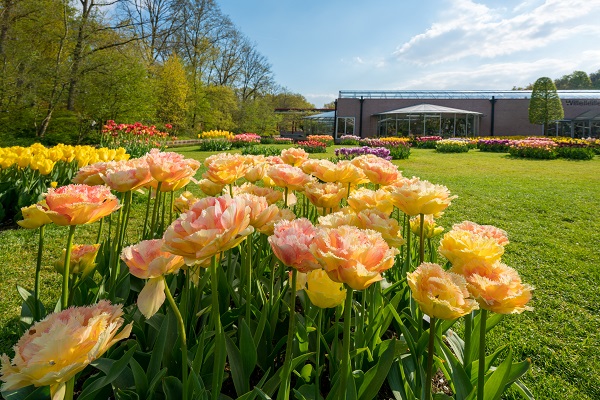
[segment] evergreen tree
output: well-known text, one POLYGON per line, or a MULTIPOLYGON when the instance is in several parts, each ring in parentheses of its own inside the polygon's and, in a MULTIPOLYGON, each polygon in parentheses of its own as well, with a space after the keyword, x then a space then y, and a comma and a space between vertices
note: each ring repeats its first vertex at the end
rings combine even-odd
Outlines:
POLYGON ((561 101, 558 95, 556 87, 552 79, 545 77, 540 77, 534 84, 529 105, 529 121, 533 124, 542 124, 542 134, 545 134, 547 126, 550 121, 561 120, 564 116, 564 112, 561 101))

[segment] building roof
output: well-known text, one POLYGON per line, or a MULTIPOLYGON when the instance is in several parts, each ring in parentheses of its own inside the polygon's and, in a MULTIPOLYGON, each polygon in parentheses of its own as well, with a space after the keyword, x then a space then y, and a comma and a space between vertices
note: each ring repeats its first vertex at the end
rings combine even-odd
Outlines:
POLYGON ((393 110, 375 114, 376 115, 403 114, 469 114, 482 115, 482 113, 472 111, 453 108, 436 105, 426 104, 420 104, 418 105, 412 106, 393 110))
MULTIPOLYGON (((496 99, 530 99, 532 90, 341 90, 339 93, 339 98, 370 99, 490 99, 493 97, 496 99)), ((558 94, 561 99, 600 99, 600 90, 557 90, 558 94)))
POLYGON ((335 117, 335 111, 330 111, 326 112, 317 114, 311 115, 304 117, 306 119, 325 120, 334 119, 335 117))

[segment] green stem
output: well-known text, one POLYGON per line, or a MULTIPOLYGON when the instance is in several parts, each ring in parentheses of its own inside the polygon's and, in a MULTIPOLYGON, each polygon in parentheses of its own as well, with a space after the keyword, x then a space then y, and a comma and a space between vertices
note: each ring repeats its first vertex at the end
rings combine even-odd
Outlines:
POLYGON ((38 250, 35 275, 34 292, 35 309, 34 310, 34 321, 40 320, 41 316, 41 310, 39 306, 40 288, 40 278, 42 259, 44 241, 44 237, 45 225, 41 225, 39 229, 39 239, 38 250))
POLYGON ((64 400, 73 400, 74 396, 74 395, 75 375, 66 382, 66 388, 65 393, 64 400))
POLYGON ((343 335, 342 364, 340 372, 340 394, 339 398, 342 399, 346 398, 348 377, 351 375, 350 364, 350 335, 351 313, 353 293, 353 289, 346 284, 346 298, 344 306, 344 326, 343 335))
POLYGON ((428 352, 426 376, 425 387, 425 399, 427 400, 431 399, 432 380, 433 368, 434 341, 435 339, 435 329, 436 317, 430 317, 429 339, 428 344, 428 352))
POLYGON ((471 363, 471 341, 473 326, 473 316, 474 316, 473 312, 469 312, 465 317, 464 349, 463 360, 463 366, 466 367, 471 363))
POLYGON ((120 223, 120 231, 117 242, 115 262, 114 268, 115 274, 115 278, 119 277, 120 271, 120 261, 119 261, 127 228, 130 213, 132 196, 132 192, 130 190, 124 194, 125 200, 124 198, 123 212, 122 219, 120 223))
POLYGON ((477 400, 484 400, 485 371, 485 341, 486 329, 487 309, 481 309, 480 314, 480 331, 479 358, 478 374, 477 395, 477 400))
POLYGON ((246 321, 249 327, 250 326, 251 308, 251 300, 252 278, 252 233, 246 239, 246 255, 245 253, 247 274, 246 279, 246 321))
POLYGON ((424 261, 424 247, 425 249, 424 242, 424 220, 425 216, 424 214, 420 214, 420 239, 419 246, 420 244, 419 251, 419 265, 423 263, 424 261))
POLYGON ((279 400, 285 400, 290 399, 290 388, 292 368, 293 352, 293 340, 296 332, 295 327, 295 305, 296 293, 297 271, 296 269, 292 269, 292 278, 290 286, 289 284, 290 296, 290 300, 289 309, 290 307, 289 325, 286 348, 286 352, 284 364, 283 376, 281 377, 282 383, 279 390, 277 398, 279 400))
POLYGON ((219 307, 217 260, 216 255, 213 255, 211 262, 211 291, 212 308, 211 312, 215 337, 215 359, 211 396, 212 400, 217 400, 220 396, 225 364, 225 351, 224 334, 221 322, 219 307))
POLYGON ((173 219, 173 213, 174 195, 174 191, 171 191, 170 194, 170 199, 169 218, 169 225, 172 223, 173 219))
POLYGON ((317 324, 316 328, 317 338, 315 360, 316 369, 315 382, 315 400, 318 400, 320 397, 320 351, 322 336, 322 331, 321 333, 322 326, 323 310, 319 307, 317 317, 317 324))
POLYGON ((99 227, 96 240, 96 244, 100 243, 100 242, 102 235, 103 228, 104 222, 104 218, 103 216, 100 220, 99 227))
MULTIPOLYGON (((170 291, 169 286, 165 280, 165 294, 171 308, 177 319, 177 324, 180 337, 180 342, 182 357, 182 374, 183 396, 183 400, 187 400, 188 396, 188 387, 187 383, 188 373, 188 359, 187 348, 186 331, 184 322, 181 314, 170 291)), ((162 279, 164 280, 164 276, 162 279)))
POLYGON ((287 208, 288 204, 288 187, 285 187, 284 190, 284 207, 287 208))
POLYGON ((158 205, 160 197, 160 189, 162 182, 158 182, 156 192, 153 208, 152 218, 150 228, 150 234, 149 239, 153 239, 154 238, 155 226, 157 219, 158 209, 158 205))
POLYGON ((151 201, 152 187, 148 187, 148 195, 146 207, 143 230, 142 237, 144 239, 146 239, 147 230, 148 226, 148 221, 150 206, 151 201))
POLYGON ((110 287, 110 291, 114 293, 114 288, 116 284, 117 278, 117 273, 115 265, 119 263, 114 261, 119 257, 119 254, 116 254, 121 240, 121 226, 123 210, 122 206, 119 210, 115 232, 115 238, 111 246, 109 261, 110 287))
MULTIPOLYGON (((406 247, 407 251, 406 252, 405 267, 403 273, 403 277, 404 277, 411 267, 411 237, 412 233, 409 228, 407 232, 406 239, 406 247)), ((406 223, 410 224, 410 221, 406 223)))
POLYGON ((68 306, 69 294, 69 274, 71 254, 72 248, 72 244, 75 231, 76 225, 71 225, 69 228, 69 232, 67 240, 65 260, 64 259, 63 278, 62 292, 61 303, 61 310, 65 310, 68 306))

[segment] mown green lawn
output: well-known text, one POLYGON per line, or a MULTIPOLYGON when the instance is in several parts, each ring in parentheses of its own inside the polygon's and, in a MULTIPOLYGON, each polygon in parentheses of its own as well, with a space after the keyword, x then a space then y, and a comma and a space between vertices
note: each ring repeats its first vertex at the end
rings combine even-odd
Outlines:
MULTIPOLYGON (((489 340, 490 348, 509 343, 516 359, 530 358, 534 366, 524 380, 538 399, 600 400, 600 249, 600 156, 591 161, 545 160, 541 161, 512 159, 504 154, 482 153, 476 150, 460 154, 441 154, 431 150, 413 149, 409 160, 396 161, 405 176, 417 176, 448 187, 458 197, 439 222, 449 230, 453 224, 465 220, 494 225, 507 230, 510 242, 502 261, 518 270, 524 281, 535 286, 533 304, 535 311, 505 318, 500 327, 495 328, 489 340)), ((0 352, 9 352, 12 344, 18 339, 16 326, 20 303, 15 288, 16 284, 32 288, 37 244, 37 231, 17 230, 0 231, 0 352)), ((50 266, 65 244, 66 228, 48 226, 47 245, 44 253, 43 298, 47 303, 59 297, 59 279, 50 266)), ((201 161, 210 154, 189 147, 173 149, 201 161)), ((77 228, 76 241, 83 242, 94 234, 97 226, 77 228)), ((137 201, 137 218, 142 219, 143 199, 137 201)))

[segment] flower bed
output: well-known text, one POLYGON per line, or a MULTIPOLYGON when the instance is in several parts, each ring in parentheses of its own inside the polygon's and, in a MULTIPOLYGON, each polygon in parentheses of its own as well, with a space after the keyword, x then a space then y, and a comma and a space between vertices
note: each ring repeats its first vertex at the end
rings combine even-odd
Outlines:
POLYGON ((428 149, 435 149, 436 147, 436 142, 443 139, 439 136, 422 136, 420 137, 416 137, 414 141, 414 144, 416 148, 428 149))
POLYGON ((393 158, 390 155, 390 150, 384 147, 377 147, 361 146, 363 147, 340 148, 335 150, 335 155, 337 160, 351 160, 356 157, 369 154, 374 155, 383 159, 390 160, 393 158))
POLYGON ((233 148, 238 148, 243 147, 250 146, 261 143, 261 136, 253 133, 244 133, 242 134, 238 134, 234 136, 230 139, 233 148))
POLYGON ((409 158, 410 154, 410 144, 408 138, 377 138, 379 139, 371 138, 361 139, 360 143, 365 146, 374 147, 384 147, 390 151, 390 156, 394 159, 405 159, 409 158))
POLYGON ((442 153, 457 153, 468 152, 470 148, 471 144, 470 145, 470 140, 466 139, 444 139, 436 142, 436 151, 442 153))
POLYGON ((509 150, 509 154, 512 156, 524 158, 543 159, 554 159, 558 156, 557 149, 558 145, 552 140, 545 138, 540 138, 533 137, 522 140, 512 141, 509 150))
POLYGON ((306 140, 310 142, 315 141, 325 143, 327 147, 331 146, 334 144, 334 140, 332 136, 328 135, 308 135, 306 140))
MULTIPOLYGON (((123 148, 133 157, 139 157, 145 154, 153 148, 157 148, 164 149, 166 141, 178 139, 173 136, 169 137, 169 133, 166 130, 162 131, 155 126, 146 126, 139 122, 132 124, 118 124, 113 120, 108 120, 102 129, 101 141, 100 146, 114 149, 123 148)), ((166 124, 164 129, 172 129, 171 124, 166 124)))
MULTIPOLYGON (((386 381, 393 392, 410 391, 431 399, 433 373, 440 369, 450 387, 485 398, 499 398, 508 386, 527 394, 519 379, 531 366, 485 344, 487 332, 500 323, 503 315, 528 312, 533 288, 522 282, 518 272, 501 262, 508 234, 497 227, 465 221, 451 227, 436 246, 431 239, 442 232, 433 215, 441 215, 455 198, 446 187, 416 178, 404 178, 392 162, 367 154, 336 163, 309 158, 295 149, 270 158, 221 153, 206 158, 200 187, 208 196, 197 200, 187 192, 174 201, 174 192, 189 183, 201 164, 176 153, 153 150, 142 158, 123 161, 98 173, 105 185, 68 185, 46 191, 45 200, 28 206, 22 226, 39 230, 41 248, 44 244, 44 226, 54 223, 66 232, 45 239, 66 241, 64 258, 59 259, 62 284, 57 313, 47 313, 39 299, 42 284, 38 278, 34 289, 18 288, 23 298, 22 339, 16 344, 14 357, 2 356, 2 394, 4 398, 50 397, 73 400, 75 387, 79 398, 173 398, 190 399, 228 396, 291 399, 297 393, 314 398, 375 398, 386 381), (78 225, 95 223, 105 218, 113 220, 108 231, 99 222, 92 247, 73 246, 78 225), (131 212, 139 189, 146 190, 142 201, 146 217, 131 212), (464 340, 450 329, 458 319, 464 319, 464 340), (449 262, 450 272, 435 262, 440 255, 449 262), (131 215, 135 215, 136 229, 128 229, 131 215), (171 201, 182 214, 173 214, 171 201), (106 250, 98 257, 98 244, 106 250), (98 293, 113 301, 99 300, 98 293)), ((36 277, 43 263, 44 251, 40 248, 36 277)))
POLYGON ((301 148, 308 153, 326 153, 327 151, 326 147, 328 146, 326 142, 313 140, 309 140, 307 141, 300 141, 296 143, 297 146, 301 148))
POLYGON ((343 135, 338 138, 340 146, 341 145, 358 145, 359 143, 359 137, 354 135, 343 135))
POLYGON ((477 147, 480 151, 487 152, 495 152, 508 153, 509 151, 511 140, 507 139, 481 139, 477 141, 477 147))

